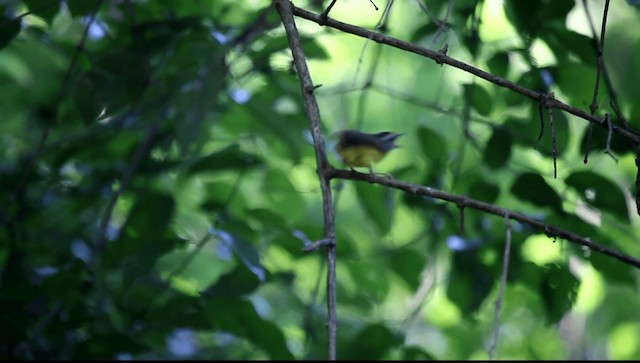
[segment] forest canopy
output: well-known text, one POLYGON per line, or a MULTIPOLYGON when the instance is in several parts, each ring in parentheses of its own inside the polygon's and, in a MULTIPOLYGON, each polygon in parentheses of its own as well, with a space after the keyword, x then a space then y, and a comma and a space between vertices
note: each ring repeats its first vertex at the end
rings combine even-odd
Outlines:
POLYGON ((640 4, 636 1, 557 0, 553 1, 443 0, 298 0, 290 7, 280 0, 10 0, 0 3, 0 299, 2 334, 0 357, 7 359, 328 359, 334 342, 338 359, 640 359, 639 304, 640 230, 637 152, 640 141, 640 4), (403 134, 371 175, 366 168, 349 169, 335 150, 342 129, 403 134), (331 296, 335 296, 336 323, 331 321, 331 296), (309 102, 318 102, 317 125, 309 102), (282 13, 290 10, 296 31, 282 13), (330 183, 329 206, 322 182, 330 183))

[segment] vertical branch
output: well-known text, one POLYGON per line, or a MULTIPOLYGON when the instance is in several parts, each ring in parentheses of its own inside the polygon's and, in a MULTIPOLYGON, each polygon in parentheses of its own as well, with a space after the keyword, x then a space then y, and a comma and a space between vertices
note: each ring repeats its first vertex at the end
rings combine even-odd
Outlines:
POLYGON ((538 107, 540 123, 540 131, 536 144, 534 145, 534 149, 537 149, 537 145, 538 145, 544 133, 544 123, 543 104, 541 103, 539 103, 538 107))
POLYGON ((489 349, 489 359, 494 361, 497 344, 499 329, 499 318, 502 306, 504 294, 504 291, 506 287, 509 265, 511 242, 511 232, 510 217, 507 212, 504 217, 506 230, 505 247, 503 259, 503 266, 498 296, 495 303, 496 307, 495 309, 493 330, 492 343, 489 349))
POLYGON ((553 158, 554 174, 554 179, 558 178, 557 177, 557 159, 558 153, 557 149, 556 130, 554 122, 553 113, 553 108, 549 107, 548 109, 549 117, 549 121, 551 130, 552 142, 552 154, 553 158))
POLYGON ((614 160, 614 161, 618 162, 618 160, 613 153, 611 149, 612 127, 611 116, 608 112, 605 116, 605 120, 607 124, 608 128, 608 134, 606 144, 605 153, 611 156, 614 160))
POLYGON ((587 132, 587 136, 585 144, 585 155, 583 161, 584 165, 588 163, 588 157, 591 145, 592 136, 594 123, 589 123, 588 129, 587 132))
MULTIPOLYGON (((594 115, 598 108, 597 101, 599 89, 601 75, 604 71, 603 51, 604 45, 607 14, 610 0, 606 0, 602 23, 600 38, 600 41, 597 40, 595 28, 592 23, 587 3, 583 0, 583 4, 587 13, 592 31, 595 46, 597 54, 597 70, 593 96, 592 101, 589 107, 591 115, 594 115)), ((588 156, 591 145, 592 134, 593 130, 593 123, 590 123, 587 136, 586 142, 584 163, 588 163, 588 156)), ((612 89, 609 82, 609 92, 612 93, 612 89)))
POLYGON ((603 56, 606 25, 606 21, 608 14, 609 0, 606 1, 605 6, 600 37, 599 42, 598 39, 597 34, 589 8, 588 1, 583 0, 583 6, 585 10, 588 22, 591 30, 594 47, 599 57, 598 62, 598 70, 601 70, 604 81, 611 99, 610 104, 625 129, 629 129, 629 125, 626 119, 620 111, 618 99, 607 68, 604 63, 603 56))
POLYGON ((337 329, 336 306, 336 250, 334 220, 334 214, 330 184, 333 169, 327 159, 325 143, 322 134, 320 112, 314 93, 314 88, 295 22, 293 17, 292 6, 289 0, 272 0, 283 23, 292 53, 294 64, 300 79, 302 95, 309 120, 315 149, 317 168, 323 198, 324 228, 325 237, 330 242, 326 244, 328 269, 327 276, 328 340, 328 354, 329 360, 336 360, 336 337, 337 329))

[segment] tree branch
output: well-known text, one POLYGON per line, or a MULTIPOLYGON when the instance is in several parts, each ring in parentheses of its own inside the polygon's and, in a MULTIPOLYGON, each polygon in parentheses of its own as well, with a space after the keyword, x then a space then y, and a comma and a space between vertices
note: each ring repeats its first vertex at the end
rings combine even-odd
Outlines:
MULTIPOLYGON (((292 5, 293 14, 317 23, 384 44, 388 45, 435 60, 439 64, 443 63, 462 70, 502 87, 506 88, 539 102, 544 102, 546 94, 529 89, 487 72, 441 53, 425 48, 379 33, 375 32, 356 26, 348 24, 329 18, 323 20, 320 15, 296 7, 292 5)), ((566 104, 556 99, 551 100, 547 100, 547 105, 567 112, 589 122, 597 124, 605 128, 609 127, 604 119, 590 114, 590 113, 566 104)), ((613 132, 618 134, 636 144, 640 143, 640 135, 636 132, 612 125, 613 132)))
POLYGON ((300 79, 301 90, 310 125, 313 138, 321 190, 323 198, 324 224, 324 238, 330 241, 326 244, 328 269, 327 276, 328 340, 328 352, 329 360, 336 360, 336 337, 337 329, 336 306, 336 249, 334 215, 330 182, 333 170, 327 159, 325 143, 322 134, 320 112, 314 93, 314 88, 296 25, 293 16, 293 6, 289 0, 272 0, 280 16, 286 32, 293 57, 293 61, 300 79))
POLYGON ((507 216, 512 220, 527 224, 544 232, 548 237, 557 237, 562 238, 572 243, 585 246, 593 250, 614 258, 624 263, 640 269, 640 260, 625 254, 617 250, 594 242, 577 234, 543 222, 520 213, 466 197, 449 193, 429 187, 409 183, 397 180, 391 178, 345 170, 333 170, 331 174, 332 178, 346 179, 364 181, 374 184, 377 184, 401 190, 411 194, 415 194, 427 196, 482 211, 491 214, 504 217, 507 216))

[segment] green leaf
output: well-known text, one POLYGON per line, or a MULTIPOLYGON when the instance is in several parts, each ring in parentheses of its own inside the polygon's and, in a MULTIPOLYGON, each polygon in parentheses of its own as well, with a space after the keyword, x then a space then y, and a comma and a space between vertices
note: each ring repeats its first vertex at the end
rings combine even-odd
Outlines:
POLYGON ((540 18, 540 11, 543 6, 539 2, 523 1, 517 1, 513 2, 508 2, 504 3, 505 9, 505 13, 507 17, 526 38, 535 38, 537 35, 541 26, 542 22, 540 18))
POLYGON ((593 39, 579 33, 569 30, 562 24, 554 24, 549 27, 549 31, 544 33, 544 37, 550 48, 559 60, 559 64, 561 67, 569 61, 570 55, 575 56, 584 64, 593 67, 597 67, 597 54, 593 39))
MULTIPOLYGON (((628 140, 617 133, 612 133, 609 141, 609 130, 594 124, 591 135, 591 140, 589 146, 589 160, 590 162, 592 157, 602 153, 606 148, 608 142, 611 151, 618 156, 627 153, 634 153, 634 149, 632 145, 628 140)), ((580 148, 583 155, 586 151, 587 144, 586 141, 588 137, 588 127, 585 127, 580 142, 580 148)), ((630 120, 640 119, 640 111, 636 117, 632 114, 630 120)), ((612 123, 616 119, 612 114, 612 123)))
POLYGON ((305 203, 298 192, 285 173, 278 170, 270 170, 264 178, 263 190, 269 202, 278 207, 273 210, 291 222, 293 222, 302 217, 302 214, 305 203))
POLYGON ((558 195, 546 182, 540 175, 532 173, 523 173, 517 177, 511 188, 511 192, 520 199, 541 207, 548 207, 562 215, 563 214, 562 203, 561 199, 558 195))
POLYGON ((175 202, 172 196, 154 191, 148 191, 140 194, 129 214, 128 220, 123 226, 118 239, 109 243, 106 252, 110 266, 117 265, 124 265, 125 278, 128 282, 146 274, 151 270, 160 256, 174 248, 178 240, 172 235, 167 227, 171 225, 175 206, 175 202))
POLYGON ((418 290, 421 280, 421 275, 425 265, 426 259, 424 255, 407 248, 405 248, 398 250, 388 251, 384 254, 388 259, 388 263, 392 271, 402 278, 409 286, 412 291, 418 290))
POLYGON ((226 231, 218 229, 210 229, 209 233, 221 239, 224 246, 234 252, 234 253, 241 261, 260 281, 264 281, 266 277, 266 272, 260 261, 260 254, 253 244, 240 237, 236 234, 226 231))
POLYGON ((365 213, 379 228, 383 236, 390 230, 392 220, 393 204, 391 203, 393 195, 393 191, 387 188, 372 184, 366 183, 356 183, 355 187, 359 202, 365 213))
POLYGON ((435 356, 419 347, 415 346, 410 346, 403 349, 403 354, 401 359, 405 361, 426 361, 437 360, 435 356))
POLYGON ((500 77, 505 78, 507 77, 508 72, 510 64, 509 53, 504 51, 499 51, 494 54, 487 62, 490 72, 500 77))
POLYGON ((259 316, 251 303, 243 299, 233 299, 225 297, 214 297, 212 298, 207 298, 203 301, 205 310, 209 320, 213 326, 217 329, 229 332, 239 337, 245 338, 259 348, 266 352, 271 360, 292 360, 295 358, 287 348, 284 335, 278 326, 271 322, 266 320, 259 316))
POLYGON ((89 14, 93 12, 98 4, 102 0, 71 0, 66 2, 68 7, 70 11, 73 16, 80 16, 89 14))
MULTIPOLYGON (((579 107, 587 109, 591 103, 593 96, 593 91, 595 83, 596 71, 596 67, 582 62, 567 62, 558 65, 557 83, 562 93, 568 96, 571 104, 577 105, 579 107)), ((555 114, 560 113, 556 111, 555 114)))
POLYGON ((154 328, 164 335, 168 334, 176 327, 186 327, 200 330, 211 329, 212 327, 208 320, 208 317, 204 310, 200 308, 200 304, 201 298, 192 296, 180 295, 175 295, 160 304, 152 304, 152 308, 149 312, 148 317, 148 321, 153 323, 154 328))
POLYGON ((504 3, 507 18, 515 25, 527 40, 531 40, 536 37, 541 33, 546 31, 551 23, 564 23, 568 14, 575 5, 574 0, 544 0, 535 2, 527 1, 512 1, 504 3))
POLYGON ((261 164, 261 161, 251 154, 241 151, 239 144, 233 144, 225 148, 202 157, 197 158, 195 162, 190 161, 190 165, 185 172, 188 174, 194 174, 204 172, 214 172, 231 169, 242 169, 261 164))
POLYGON ((54 1, 44 2, 41 0, 21 0, 28 7, 29 11, 35 15, 40 17, 50 24, 55 16, 60 10, 60 1, 54 1))
POLYGON ((612 213, 626 223, 630 223, 630 218, 625 196, 619 186, 605 177, 590 171, 578 171, 570 174, 565 181, 569 185, 576 189, 583 199, 588 203, 600 209, 608 211, 612 213))
POLYGON ((2 17, 0 20, 0 50, 6 46, 20 33, 21 29, 21 22, 22 18, 17 18, 13 19, 2 17))
POLYGON ((426 24, 419 27, 413 32, 410 38, 411 43, 416 43, 420 41, 423 38, 432 34, 435 34, 439 29, 438 25, 434 22, 427 22, 426 24))
POLYGON ((466 317, 477 311, 492 289, 494 279, 489 270, 478 258, 477 249, 452 253, 452 262, 451 271, 447 287, 447 295, 452 302, 456 304, 466 317))
POLYGON ((354 301, 349 302, 363 309, 367 309, 377 305, 374 301, 382 301, 388 296, 391 286, 388 271, 378 268, 384 263, 383 259, 370 260, 365 263, 348 263, 348 269, 353 280, 358 288, 356 293, 352 297, 354 301))
POLYGON ((172 196, 164 193, 152 191, 149 191, 140 195, 136 203, 130 212, 127 222, 123 227, 123 233, 136 239, 143 237, 146 241, 164 235, 166 226, 170 226, 175 206, 175 202, 172 196))
POLYGON ((570 310, 576 300, 579 283, 578 279, 570 272, 567 265, 549 264, 542 267, 543 270, 542 279, 539 286, 539 290, 546 311, 547 323, 552 324, 559 322, 566 312, 570 310))
POLYGON ((489 183, 483 180, 475 180, 470 186, 468 190, 468 194, 470 198, 477 199, 489 203, 493 203, 497 199, 499 195, 500 189, 497 185, 489 183))
POLYGON ((380 360, 384 358, 386 353, 399 345, 402 341, 401 337, 393 333, 384 325, 380 323, 369 324, 357 334, 350 343, 346 345, 343 349, 339 349, 339 355, 342 351, 343 356, 338 358, 342 360, 364 360, 369 361, 380 360))
POLYGON ((483 155, 483 160, 490 168, 497 169, 503 167, 509 159, 511 153, 512 139, 508 131, 502 128, 495 128, 493 133, 486 146, 483 155))
POLYGON ((226 274, 222 275, 216 283, 201 293, 204 296, 213 296, 236 297, 249 294, 257 289, 260 284, 260 280, 257 275, 250 270, 245 263, 239 263, 234 270, 226 274))
POLYGON ((148 348, 144 342, 130 334, 113 330, 106 332, 98 332, 92 335, 92 339, 81 341, 76 348, 72 359, 77 360, 85 360, 92 359, 105 360, 114 359, 115 352, 126 352, 134 354, 146 351, 148 348))
POLYGON ((425 126, 419 126, 417 130, 418 139, 422 150, 423 156, 433 164, 439 168, 443 166, 446 155, 447 145, 443 137, 437 132, 425 126))
MULTIPOLYGON (((263 71, 267 71, 271 69, 269 62, 272 55, 282 51, 289 50, 289 46, 288 39, 286 35, 271 37, 266 39, 266 44, 258 50, 254 50, 249 53, 251 59, 253 60, 255 68, 263 71)), ((302 36, 300 40, 302 44, 305 55, 308 58, 321 59, 328 59, 328 55, 325 50, 321 47, 315 39, 307 36, 302 36)))
POLYGON ((464 92, 465 102, 471 104, 476 111, 481 115, 485 116, 489 116, 491 112, 492 108, 492 100, 491 96, 487 90, 477 84, 463 84, 464 92))
POLYGON ((594 269, 601 273, 606 280, 612 283, 620 283, 628 285, 629 287, 633 287, 636 281, 635 277, 636 275, 636 270, 632 267, 606 255, 592 251, 590 256, 584 260, 590 261, 594 269))

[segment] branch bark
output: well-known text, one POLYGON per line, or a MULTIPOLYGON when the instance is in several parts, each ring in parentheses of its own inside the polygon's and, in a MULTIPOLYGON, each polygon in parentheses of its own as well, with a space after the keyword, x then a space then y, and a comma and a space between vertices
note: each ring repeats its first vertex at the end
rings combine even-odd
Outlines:
POLYGON ((584 246, 598 252, 614 258, 624 263, 640 269, 640 260, 625 254, 615 249, 593 242, 589 239, 569 231, 543 222, 520 213, 466 197, 449 193, 429 187, 409 183, 389 178, 368 174, 345 170, 333 170, 332 174, 332 178, 346 179, 362 181, 385 186, 405 191, 407 193, 423 195, 453 203, 457 205, 482 211, 494 215, 508 218, 529 225, 542 231, 549 237, 558 237, 566 240, 572 243, 584 246))
POLYGON ((276 9, 279 14, 285 29, 301 86, 301 90, 313 138, 321 190, 323 198, 323 205, 325 228, 323 237, 329 241, 326 245, 328 270, 327 279, 328 338, 328 354, 329 360, 336 360, 336 340, 337 328, 336 305, 336 249, 334 215, 330 182, 333 170, 327 159, 326 148, 321 128, 321 119, 318 105, 314 93, 315 88, 312 81, 296 25, 293 16, 293 6, 289 0, 273 0, 276 9))
MULTIPOLYGON (((502 87, 506 88, 539 102, 545 102, 546 94, 529 89, 487 72, 439 52, 418 46, 389 36, 335 20, 330 18, 322 19, 320 15, 296 7, 292 5, 293 14, 316 23, 333 28, 368 39, 429 58, 433 59, 439 64, 446 64, 462 70, 502 87)), ((591 114, 587 112, 564 103, 556 99, 551 100, 547 100, 547 106, 565 111, 589 122, 597 124, 606 129, 608 126, 604 119, 591 114)), ((640 144, 640 135, 633 131, 625 129, 615 125, 611 125, 613 131, 636 144, 640 144)))

